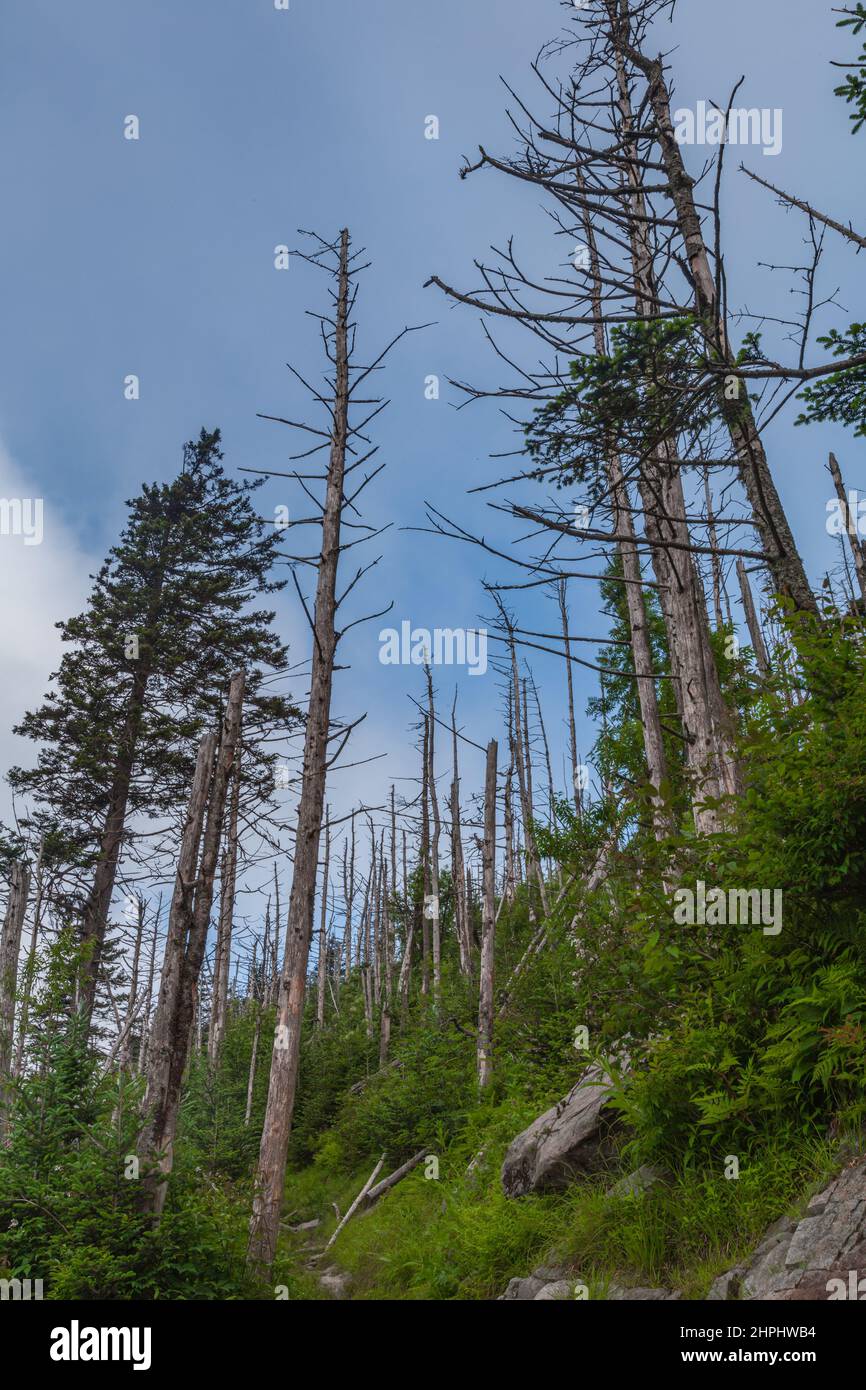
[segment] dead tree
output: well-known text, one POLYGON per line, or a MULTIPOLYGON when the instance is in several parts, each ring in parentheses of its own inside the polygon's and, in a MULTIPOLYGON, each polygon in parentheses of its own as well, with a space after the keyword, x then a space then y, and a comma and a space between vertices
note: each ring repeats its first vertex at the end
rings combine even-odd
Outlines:
POLYGON ((317 1028, 321 1030, 324 1026, 325 1012, 325 995, 327 960, 327 923, 329 888, 330 844, 330 831, 328 811, 326 807, 325 818, 325 848, 322 885, 319 938, 319 947, 317 967, 317 999, 316 1020, 317 1028))
POLYGON ((455 927, 458 945, 461 974, 470 978, 472 971, 471 943, 469 931, 466 899, 460 801, 460 786, 456 718, 456 708, 457 696, 455 691, 451 722, 452 738, 452 777, 450 793, 451 833, 451 872, 455 927))
POLYGON ((738 558, 736 564, 743 608, 759 673, 764 678, 769 672, 769 661, 766 646, 754 602, 746 568, 742 559, 738 558))
POLYGON ((695 181, 686 170, 681 147, 675 136, 670 106, 670 92, 662 58, 648 58, 642 50, 642 35, 635 32, 634 18, 651 17, 658 7, 649 0, 605 0, 608 18, 608 38, 614 53, 632 65, 646 80, 645 100, 653 115, 656 147, 667 186, 665 191, 673 207, 694 292, 694 309, 710 362, 716 366, 716 403, 728 430, 755 525, 762 539, 777 592, 789 598, 797 609, 817 614, 817 606, 771 473, 747 391, 727 390, 725 385, 736 379, 736 353, 730 342, 724 314, 720 266, 715 276, 694 193, 695 181))
POLYGON ((9 1124, 8 1109, 10 1101, 9 1083, 11 1079, 13 1056, 13 1041, 18 968, 23 926, 26 913, 30 882, 30 871, 25 862, 16 861, 11 868, 9 894, 0 939, 0 1144, 8 1130, 9 1124))
POLYGON ((484 833, 482 850, 482 935, 479 980, 479 1016, 477 1050, 477 1072, 479 1089, 483 1090, 490 1084, 493 1074, 494 980, 495 894, 495 841, 496 837, 497 741, 491 740, 487 747, 484 807, 484 833))
POLYGON ((214 964, 212 1007, 209 1035, 209 1060, 213 1067, 218 1061, 225 1031, 228 999, 228 979, 231 957, 232 934, 236 892, 242 757, 242 749, 239 745, 234 763, 227 834, 227 844, 222 863, 220 908, 214 964))
POLYGON ((441 822, 435 772, 435 727, 436 721, 431 668, 428 663, 426 670, 428 697, 428 743, 427 750, 428 760, 427 779, 433 823, 433 828, 430 846, 430 897, 429 901, 432 942, 433 988, 434 1002, 438 1009, 441 999, 441 939, 439 873, 439 851, 441 832, 441 822))
POLYGON ((219 742, 213 733, 205 736, 199 749, 182 840, 171 907, 159 995, 149 1049, 147 1083, 142 1106, 142 1122, 136 1149, 143 1166, 142 1207, 158 1221, 163 1208, 173 1161, 173 1145, 198 996, 198 984, 205 951, 230 777, 238 753, 245 677, 241 671, 231 679, 219 742))
POLYGON ((141 1002, 138 997, 138 984, 146 911, 146 900, 142 894, 138 894, 136 901, 136 927, 129 989, 126 1012, 121 1032, 122 1041, 118 1049, 118 1064, 121 1070, 128 1068, 132 1031, 133 1025, 141 1002))
MULTIPOLYGON (((345 525, 355 527, 357 497, 383 466, 373 469, 350 495, 345 489, 348 477, 376 453, 375 447, 356 456, 356 443, 368 444, 364 426, 385 407, 381 400, 372 402, 358 395, 359 389, 380 366, 392 346, 410 330, 405 328, 372 362, 364 366, 353 363, 354 325, 351 318, 357 292, 354 277, 361 269, 350 252, 349 232, 344 230, 333 245, 317 238, 319 250, 304 259, 333 278, 333 316, 322 320, 322 339, 333 370, 328 397, 311 387, 313 396, 326 412, 327 430, 302 425, 304 431, 325 440, 306 450, 307 455, 326 449, 328 453, 324 503, 315 502, 317 513, 311 522, 321 528, 321 546, 318 554, 292 557, 296 563, 311 566, 316 572, 316 597, 310 622, 313 638, 310 683, 284 962, 280 982, 269 1089, 254 1189, 248 1253, 249 1267, 261 1271, 271 1267, 276 1247, 285 1178, 285 1168, 298 1075, 300 1039, 305 1000, 308 959, 313 928, 316 880, 327 771, 347 743, 352 727, 333 729, 331 717, 332 688, 338 642, 347 629, 336 628, 339 609, 368 567, 361 567, 341 595, 336 591, 341 552, 354 542, 341 539, 345 512, 351 511, 345 525), (371 407, 361 424, 350 423, 352 402, 371 407)), ((378 533, 363 526, 361 540, 378 533)), ((307 497, 315 496, 304 484, 307 497)))
POLYGON ((13 1074, 16 1078, 21 1076, 23 1067, 24 1051, 29 1025, 29 1013, 37 960, 37 948, 45 895, 44 837, 40 840, 35 871, 35 889, 33 918, 23 977, 23 995, 19 1023, 13 1074))

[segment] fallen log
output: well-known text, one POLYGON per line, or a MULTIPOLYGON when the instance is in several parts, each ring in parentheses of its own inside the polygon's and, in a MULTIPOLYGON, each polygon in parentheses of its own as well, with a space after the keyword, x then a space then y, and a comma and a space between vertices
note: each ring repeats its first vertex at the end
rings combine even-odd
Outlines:
POLYGON ((323 1254, 330 1248, 341 1231, 359 1206, 367 1196, 375 1181, 384 1163, 386 1156, 384 1152, 364 1186, 331 1236, 324 1249, 323 1254))
POLYGON ((389 1176, 367 1192, 366 1197, 366 1205, 371 1205, 406 1176, 410 1172, 422 1162, 426 1156, 427 1152, 426 1148, 421 1150, 397 1169, 389 1176))

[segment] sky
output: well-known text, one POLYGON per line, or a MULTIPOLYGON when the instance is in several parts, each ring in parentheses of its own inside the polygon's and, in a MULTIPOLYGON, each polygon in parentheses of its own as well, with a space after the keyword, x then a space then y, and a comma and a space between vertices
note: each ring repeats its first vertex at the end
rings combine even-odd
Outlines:
MULTIPOLYGON (((514 530, 467 490, 497 476, 489 455, 513 446, 510 428, 493 403, 461 410, 446 377, 492 386, 505 380, 473 310, 452 306, 424 283, 433 272, 455 286, 474 286, 473 260, 510 236, 540 274, 558 274, 564 255, 532 190, 490 173, 458 179, 464 156, 512 149, 502 78, 525 93, 534 90, 528 64, 568 18, 558 0, 366 0, 291 0, 287 11, 268 0, 79 0, 6 0, 0 66, 0 174, 7 197, 0 237, 0 495, 44 498, 44 539, 39 547, 0 535, 4 680, 0 689, 0 768, 32 756, 10 727, 41 695, 60 652, 54 623, 82 608, 91 574, 121 530, 125 502, 144 482, 175 475, 185 439, 219 425, 228 468, 285 468, 296 439, 256 413, 287 415, 306 408, 284 363, 315 374, 321 361, 313 312, 324 308, 322 278, 298 261, 276 271, 274 247, 300 245, 299 227, 332 237, 345 225, 370 255, 356 314, 363 351, 372 354, 405 325, 433 323, 400 343, 377 385, 392 403, 374 430, 386 471, 369 489, 369 520, 391 525, 374 550, 383 557, 363 589, 354 617, 394 602, 392 621, 427 627, 473 627, 491 611, 481 581, 505 578, 505 566, 471 547, 420 533, 428 501, 469 530, 507 543, 514 530), (132 373, 140 380, 140 399, 125 400, 124 381, 132 373), (441 377, 440 399, 425 400, 425 379, 441 377), (139 140, 123 138, 129 115, 139 118, 139 140), (424 138, 429 116, 438 117, 439 139, 424 138)), ((783 110, 783 146, 776 158, 746 151, 751 168, 841 219, 863 225, 863 182, 831 59, 850 56, 828 0, 680 0, 674 24, 660 31, 658 46, 671 51, 678 105, 724 99, 741 75, 740 104, 783 110)), ((335 712, 348 720, 368 712, 351 745, 352 767, 333 776, 327 793, 338 813, 360 800, 380 805, 391 783, 409 791, 417 764, 411 729, 423 681, 416 667, 381 665, 376 623, 354 629, 336 689, 335 712)), ((731 158, 723 197, 731 306, 774 316, 791 314, 791 280, 760 265, 799 262, 806 222, 740 175, 731 158)), ((826 450, 834 447, 852 487, 862 479, 862 444, 836 428, 793 430, 791 411, 767 433, 769 459, 814 584, 837 557, 825 530, 826 450)), ((465 733, 480 744, 501 732, 499 678, 444 670, 436 676, 442 702, 449 706, 456 681, 465 733)), ((565 761, 564 676, 560 662, 532 654, 558 775, 565 761)), ((853 249, 829 237, 823 283, 855 319, 853 249)), ((297 663, 308 655, 308 634, 293 589, 278 597, 278 627, 297 663)), ((595 585, 583 584, 571 594, 573 632, 603 635, 595 585)), ((302 505, 293 485, 272 479, 259 495, 262 514, 302 505)), ((583 712, 597 677, 576 671, 580 746, 586 754, 595 735, 583 712)), ((539 595, 518 609, 526 628, 552 623, 553 604, 539 595)), ((481 755, 466 748, 465 785, 481 786, 481 755)))

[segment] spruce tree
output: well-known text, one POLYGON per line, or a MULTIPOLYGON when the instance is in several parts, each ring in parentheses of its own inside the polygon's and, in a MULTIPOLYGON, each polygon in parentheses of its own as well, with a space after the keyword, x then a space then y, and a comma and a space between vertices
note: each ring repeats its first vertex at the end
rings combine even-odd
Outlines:
MULTIPOLYGON (((147 484, 128 504, 129 516, 123 534, 95 577, 85 612, 57 625, 68 647, 42 705, 26 714, 14 732, 41 744, 36 766, 10 772, 12 788, 33 798, 36 818, 51 823, 66 860, 75 868, 77 881, 68 905, 80 927, 83 962, 79 1004, 87 1019, 91 1018, 120 857, 136 836, 132 824, 142 818, 168 815, 185 799, 202 730, 216 726, 228 677, 238 668, 248 671, 248 740, 256 727, 291 720, 294 710, 263 687, 264 673, 285 667, 288 651, 271 630, 274 612, 252 608, 254 599, 284 587, 270 578, 280 538, 256 513, 250 496, 262 483, 231 480, 221 466, 220 433, 202 431, 198 440, 185 445, 182 470, 172 482, 147 484)), ((258 761, 259 773, 266 772, 268 758, 258 761)))

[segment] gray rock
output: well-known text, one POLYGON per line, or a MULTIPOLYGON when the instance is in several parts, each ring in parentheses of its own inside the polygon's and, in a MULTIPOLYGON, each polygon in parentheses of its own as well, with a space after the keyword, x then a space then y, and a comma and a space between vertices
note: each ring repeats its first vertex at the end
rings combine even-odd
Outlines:
POLYGON ((527 1278, 513 1278, 509 1283, 504 1294, 500 1296, 500 1301, 532 1301, 545 1285, 545 1281, 531 1276, 527 1278))
POLYGON ((573 1284, 565 1280, 545 1284, 535 1296, 534 1301, 570 1300, 573 1296, 573 1284))
POLYGON ((742 1266, 738 1266, 721 1275, 713 1282, 707 1295, 707 1301, 724 1301, 735 1300, 740 1297, 742 1278, 745 1271, 742 1266))
POLYGON ((540 1266, 532 1271, 532 1277, 543 1282, 554 1282, 566 1277, 569 1272, 563 1265, 557 1265, 551 1264, 540 1266))
POLYGON ((348 1291, 351 1281, 351 1276, 346 1272, 341 1270, 336 1266, 330 1266, 320 1274, 319 1281, 323 1289, 333 1298, 339 1300, 345 1300, 348 1295, 348 1291))
POLYGON ((866 1276, 866 1159, 861 1158, 849 1164, 823 1191, 814 1195, 799 1222, 783 1217, 770 1227, 748 1263, 728 1272, 713 1283, 708 1299, 743 1298, 749 1300, 788 1301, 810 1300, 825 1301, 832 1297, 851 1297, 850 1292, 838 1292, 857 1286, 866 1276))
POLYGON ((617 1126, 617 1118, 605 1109, 612 1085, 610 1077, 599 1067, 591 1066, 565 1098, 542 1115, 512 1142, 505 1156, 502 1169, 502 1182, 506 1196, 517 1197, 528 1193, 565 1188, 578 1177, 603 1168, 612 1152, 612 1137, 617 1126))

